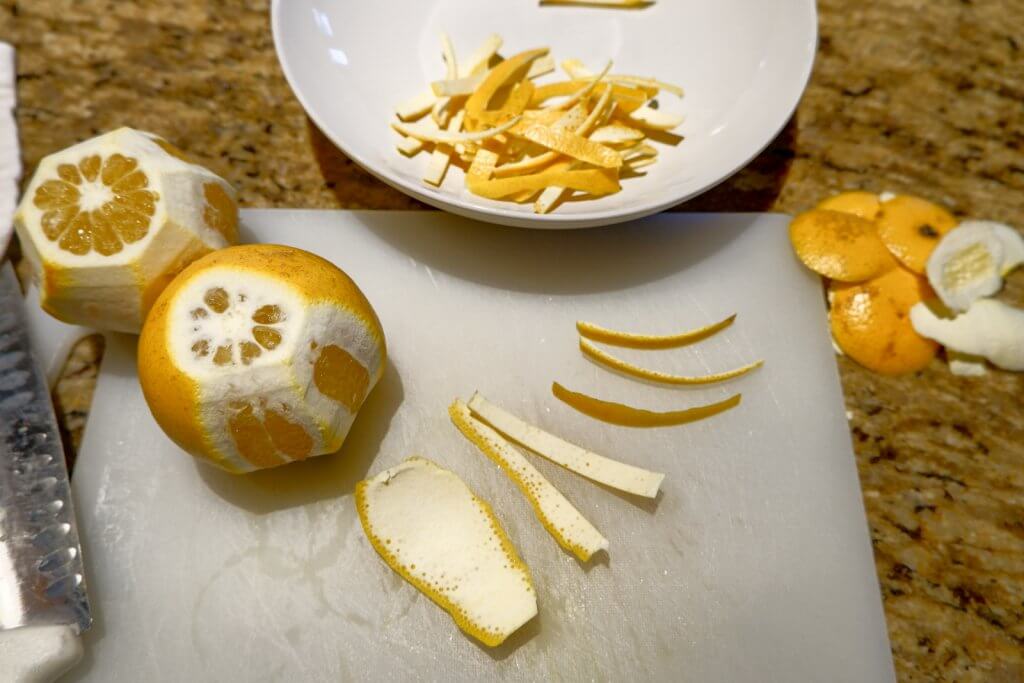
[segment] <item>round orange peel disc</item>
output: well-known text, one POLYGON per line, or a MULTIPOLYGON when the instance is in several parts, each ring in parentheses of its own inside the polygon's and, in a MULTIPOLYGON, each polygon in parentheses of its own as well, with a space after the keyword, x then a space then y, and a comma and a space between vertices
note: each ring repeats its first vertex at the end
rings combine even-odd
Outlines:
POLYGON ((897 267, 864 283, 852 284, 837 282, 831 282, 829 292, 831 303, 830 324, 833 337, 843 352, 868 369, 885 375, 898 375, 918 371, 927 366, 938 350, 938 344, 919 335, 910 322, 910 310, 916 304, 935 295, 925 280, 901 267, 897 267))
POLYGON ((874 220, 878 217, 882 205, 878 195, 864 191, 852 191, 839 194, 822 201, 816 208, 851 214, 869 220, 874 220))
POLYGON ((921 198, 902 195, 894 198, 883 204, 876 223, 879 237, 891 253, 908 269, 919 274, 924 272, 928 259, 942 237, 957 225, 957 219, 948 211, 942 207, 921 198))
POLYGON ((790 225, 789 234, 792 245, 799 259, 810 269, 831 279, 846 282, 860 282, 879 275, 893 267, 893 259, 878 235, 874 224, 870 221, 855 215, 827 209, 815 209, 796 216, 790 225))

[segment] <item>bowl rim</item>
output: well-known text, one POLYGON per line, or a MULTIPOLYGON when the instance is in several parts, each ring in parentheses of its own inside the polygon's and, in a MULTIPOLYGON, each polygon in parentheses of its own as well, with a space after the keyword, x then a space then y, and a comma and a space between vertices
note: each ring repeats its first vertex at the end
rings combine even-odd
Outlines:
POLYGON ((787 91, 791 102, 781 110, 783 114, 769 126, 772 131, 763 143, 746 156, 742 155, 710 182, 698 189, 677 194, 669 193, 653 199, 639 201, 616 208, 569 214, 561 213, 533 214, 498 206, 470 206, 454 195, 449 200, 435 197, 416 184, 375 165, 348 147, 308 102, 285 53, 281 23, 287 0, 272 0, 270 9, 272 37, 278 62, 293 94, 314 124, 342 153, 375 178, 413 198, 435 208, 473 219, 509 226, 542 229, 568 229, 606 226, 640 218, 657 213, 707 192, 730 178, 749 164, 775 140, 793 117, 809 84, 817 58, 820 35, 816 0, 802 0, 811 27, 813 47, 799 77, 792 80, 787 91))

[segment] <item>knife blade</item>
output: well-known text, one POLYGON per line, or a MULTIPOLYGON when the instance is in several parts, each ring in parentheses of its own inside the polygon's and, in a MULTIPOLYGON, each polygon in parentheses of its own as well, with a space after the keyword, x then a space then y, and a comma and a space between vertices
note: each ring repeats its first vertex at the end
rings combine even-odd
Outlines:
POLYGON ((12 267, 8 262, 0 270, 0 677, 4 680, 44 680, 58 673, 54 667, 82 651, 76 637, 90 626, 91 619, 79 539, 70 494, 69 479, 61 440, 46 381, 32 356, 20 289, 12 267))

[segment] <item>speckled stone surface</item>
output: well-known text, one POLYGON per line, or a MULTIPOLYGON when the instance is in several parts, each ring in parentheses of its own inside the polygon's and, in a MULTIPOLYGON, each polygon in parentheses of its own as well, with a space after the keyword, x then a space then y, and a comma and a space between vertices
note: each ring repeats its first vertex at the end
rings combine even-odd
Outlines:
MULTIPOLYGON (((913 192, 949 206, 956 214, 993 218, 1024 227, 1024 0, 820 0, 821 44, 813 79, 796 116, 772 145, 735 178, 678 210, 803 210, 830 193, 851 188, 913 192)), ((27 172, 47 153, 122 124, 163 134, 236 185, 245 206, 404 209, 423 207, 371 178, 338 152, 309 122, 284 81, 273 52, 266 0, 22 0, 0 0, 0 38, 19 47, 19 122, 27 172)), ((918 375, 896 379, 875 376, 841 357, 840 366, 898 675, 902 681, 1024 681, 1024 376, 996 372, 983 379, 953 378, 940 360, 918 375)), ((74 440, 87 411, 99 346, 89 341, 77 350, 58 392, 74 440)), ((1002 297, 1024 306, 1024 273, 1016 273, 1002 297)))

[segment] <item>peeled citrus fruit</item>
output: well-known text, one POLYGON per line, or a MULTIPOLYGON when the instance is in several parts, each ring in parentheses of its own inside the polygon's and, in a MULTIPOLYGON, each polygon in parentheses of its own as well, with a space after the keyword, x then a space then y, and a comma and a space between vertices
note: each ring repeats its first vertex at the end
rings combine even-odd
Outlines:
POLYGON ((191 264, 162 292, 145 322, 139 342, 138 367, 143 393, 155 418, 169 437, 190 454, 233 472, 245 472, 279 465, 338 450, 363 402, 383 372, 386 355, 384 335, 376 314, 361 291, 346 274, 325 259, 295 248, 273 245, 246 245, 219 250, 191 264))
POLYGON ((944 208, 920 198, 902 195, 883 203, 877 220, 878 234, 884 244, 903 265, 914 273, 924 273, 929 257, 942 236, 957 226, 957 219, 944 208))
POLYGON ((58 319, 99 328, 137 333, 152 303, 173 276, 195 259, 237 241, 237 208, 232 187, 213 173, 186 160, 180 152, 158 136, 123 127, 43 158, 15 215, 15 225, 26 256, 39 283, 41 307, 58 319))
POLYGON ((936 354, 938 345, 917 333, 911 323, 910 310, 918 303, 934 296, 925 279, 897 266, 880 276, 858 284, 831 283, 829 293, 831 302, 830 321, 833 338, 843 351, 857 362, 871 370, 884 374, 895 375, 917 371, 925 367, 936 354))
POLYGON ((854 214, 825 209, 815 209, 796 216, 790 225, 789 234, 792 245, 799 259, 810 269, 831 279, 847 282, 862 281, 880 274, 893 266, 894 262, 871 221, 854 214))

